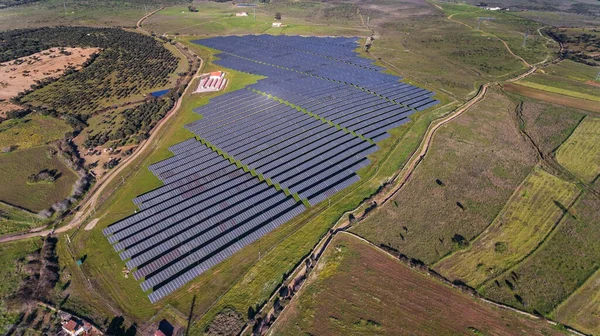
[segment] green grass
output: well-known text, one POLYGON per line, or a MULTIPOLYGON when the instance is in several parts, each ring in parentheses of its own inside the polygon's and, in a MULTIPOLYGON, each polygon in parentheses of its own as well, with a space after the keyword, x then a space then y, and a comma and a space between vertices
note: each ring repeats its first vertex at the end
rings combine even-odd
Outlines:
POLYGON ((491 88, 484 99, 459 117, 439 129, 426 156, 404 187, 397 194, 394 199, 398 207, 391 202, 372 213, 369 217, 355 225, 351 231, 375 243, 388 245, 413 258, 417 258, 428 264, 434 263, 456 247, 451 237, 459 234, 469 241, 482 232, 497 215, 515 189, 534 167, 534 154, 519 133, 513 115, 516 104, 506 97, 497 89, 491 88), (465 208, 460 208, 457 202, 465 208))
POLYGON ((592 85, 595 81, 596 76, 600 68, 594 67, 568 60, 565 60, 561 62, 542 69, 540 69, 526 79, 529 83, 541 85, 541 89, 556 93, 560 93, 572 96, 596 101, 600 100, 600 87, 592 85))
POLYGON ((9 153, 0 154, 0 175, 2 178, 0 181, 0 201, 8 203, 12 205, 24 208, 34 212, 38 212, 49 207, 53 204, 66 198, 71 194, 72 186, 79 177, 57 158, 49 154, 49 147, 44 146, 20 150, 9 153), (44 169, 56 170, 62 174, 54 183, 38 183, 32 184, 28 182, 28 176, 37 173, 44 169))
POLYGON ((228 3, 202 2, 194 5, 198 8, 198 12, 189 12, 186 6, 177 6, 169 7, 155 14, 144 23, 145 29, 159 33, 165 33, 171 35, 184 35, 207 36, 241 34, 260 34, 264 33, 276 35, 283 34, 339 35, 356 36, 365 36, 369 34, 368 30, 361 26, 359 21, 355 21, 354 24, 349 25, 347 20, 322 21, 317 18, 311 21, 305 15, 301 15, 302 11, 294 10, 296 6, 314 5, 318 7, 339 7, 344 6, 316 3, 278 4, 260 5, 256 7, 256 21, 254 17, 254 9, 249 7, 236 7, 228 3), (274 17, 275 12, 280 10, 282 6, 288 7, 290 11, 282 11, 283 17, 281 21, 286 27, 280 28, 271 28, 272 23, 276 21, 274 17), (247 11, 250 16, 244 17, 235 17, 236 12, 247 11))
POLYGON ((18 208, 13 207, 7 204, 0 202, 0 235, 17 232, 24 231, 41 225, 43 221, 34 214, 18 208))
MULTIPOLYGON (((493 300, 505 303, 523 310, 539 312, 548 316, 556 306, 565 299, 579 287, 599 268, 598 261, 600 257, 600 246, 597 242, 600 237, 600 232, 596 224, 600 219, 600 202, 596 196, 587 193, 578 200, 559 224, 555 231, 535 252, 522 262, 486 285, 481 290, 485 296, 493 300), (517 300, 517 295, 522 301, 517 300)), ((567 320, 563 322, 570 324, 567 320)))
POLYGON ((600 102, 600 88, 595 88, 598 90, 591 90, 595 87, 590 87, 590 91, 598 91, 598 95, 589 94, 576 91, 569 89, 542 84, 534 82, 527 80, 522 80, 517 82, 517 84, 529 87, 536 89, 550 92, 560 94, 577 98, 595 101, 600 102))
POLYGON ((17 146, 18 149, 22 149, 40 146, 48 144, 53 141, 63 138, 66 132, 72 132, 72 128, 63 121, 59 119, 34 113, 20 119, 11 119, 0 124, 0 148, 12 146, 17 146))
POLYGON ((600 173, 600 118, 587 117, 575 130, 569 138, 558 150, 556 156, 559 163, 583 180, 587 182, 591 182, 595 180, 600 173))
POLYGON ((409 268, 393 257, 371 245, 351 236, 341 233, 334 239, 302 289, 278 319, 271 334, 280 336, 285 335, 495 335, 561 335, 543 321, 525 317, 509 311, 496 308, 446 285, 431 277, 409 268))
POLYGON ((477 287, 487 280, 500 274, 534 251, 555 227, 564 214, 563 209, 568 209, 575 198, 579 193, 579 189, 574 185, 564 181, 538 168, 534 170, 516 190, 502 211, 485 231, 473 241, 466 249, 458 251, 437 263, 434 268, 449 279, 461 279, 473 287, 477 287))

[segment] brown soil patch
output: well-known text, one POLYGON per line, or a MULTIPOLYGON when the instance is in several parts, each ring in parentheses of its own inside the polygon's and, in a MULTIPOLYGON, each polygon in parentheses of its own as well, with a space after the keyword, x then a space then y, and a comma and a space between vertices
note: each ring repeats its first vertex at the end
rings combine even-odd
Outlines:
POLYGON ((545 322, 492 306, 450 287, 431 277, 409 268, 393 257, 365 242, 346 234, 339 234, 331 243, 322 260, 323 268, 310 278, 304 288, 286 309, 274 329, 272 334, 285 335, 428 335, 472 335, 478 332, 487 335, 560 335, 561 333, 545 322))
POLYGON ((84 140, 83 132, 72 141, 77 145, 85 165, 95 164, 96 166, 89 171, 97 178, 102 177, 108 170, 103 168, 104 164, 113 159, 123 160, 125 157, 124 152, 137 146, 135 145, 130 145, 117 148, 106 148, 99 146, 90 150, 83 147, 82 143, 84 140))
POLYGON ((36 80, 40 80, 52 77, 55 78, 60 76, 70 67, 76 69, 80 69, 83 63, 93 54, 98 52, 99 48, 67 48, 61 49, 57 48, 53 48, 28 56, 24 57, 8 62, 0 63, 0 99, 7 100, 15 96, 19 93, 29 88, 36 80))
POLYGON ((586 84, 597 87, 600 87, 600 82, 592 81, 593 80, 589 80, 585 82, 586 84))
POLYGON ((502 85, 507 92, 515 93, 532 98, 548 102, 577 108, 600 113, 600 103, 567 96, 548 92, 511 83, 502 85))
MULTIPOLYGON (((0 101, 0 118, 4 117, 8 111, 9 112, 15 110, 19 110, 21 107, 17 105, 13 104, 9 102, 4 101, 0 101)), ((0 93, 1 95, 1 91, 0 93)))

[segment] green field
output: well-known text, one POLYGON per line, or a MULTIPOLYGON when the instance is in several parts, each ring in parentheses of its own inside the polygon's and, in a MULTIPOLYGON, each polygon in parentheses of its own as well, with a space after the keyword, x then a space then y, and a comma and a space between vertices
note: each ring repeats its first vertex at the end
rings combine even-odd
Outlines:
POLYGON ((574 185, 564 181, 539 169, 535 169, 516 190, 502 211, 485 231, 470 243, 468 247, 453 254, 437 263, 434 268, 449 279, 460 279, 473 287, 477 287, 486 281, 500 274, 521 260, 538 247, 555 228, 579 193, 578 188, 574 185))
POLYGON ((528 318, 506 310, 501 310, 467 295, 407 266, 381 250, 347 234, 339 234, 331 243, 317 267, 301 290, 278 319, 271 334, 276 335, 518 335, 558 335, 562 334, 543 321, 528 318))
POLYGON ((577 176, 586 182, 591 182, 595 180, 600 173, 600 118, 588 117, 578 126, 569 138, 558 150, 556 155, 558 162, 577 176))
POLYGON ((568 299, 558 307, 554 314, 558 319, 590 334, 598 334, 600 331, 600 322, 597 317, 597 313, 600 309, 600 271, 598 271, 593 275, 568 299))
POLYGON ((581 63, 577 63, 570 60, 565 60, 561 62, 539 70, 534 74, 523 81, 517 82, 520 84, 547 91, 584 99, 595 101, 600 101, 600 83, 595 81, 596 76, 600 69, 597 67, 592 67, 581 63))
POLYGON ((2 178, 0 181, 0 201, 4 202, 36 212, 46 209, 55 203, 67 198, 71 193, 73 185, 78 178, 76 174, 57 158, 49 153, 50 148, 46 146, 42 146, 9 153, 0 154, 0 174, 2 178), (28 176, 37 173, 44 169, 52 170, 56 170, 62 175, 53 183, 43 182, 33 184, 28 181, 28 176))
POLYGON ((72 128, 63 121, 59 119, 34 113, 20 119, 13 119, 0 123, 0 148, 4 148, 14 146, 18 149, 22 149, 46 145, 53 141, 63 138, 66 132, 72 132, 72 128))
MULTIPOLYGON (((590 91, 597 91, 598 95, 593 94, 589 94, 576 91, 569 89, 559 88, 554 86, 541 84, 529 81, 530 80, 522 80, 517 82, 518 84, 540 90, 556 93, 577 98, 583 99, 600 102, 600 88, 595 88, 595 90, 589 90, 590 91)), ((595 87, 589 86, 592 89, 595 87)))
POLYGON ((41 247, 41 241, 37 239, 31 239, 18 242, 7 243, 0 245, 0 333, 4 334, 12 324, 18 320, 19 316, 19 312, 7 311, 5 305, 5 300, 8 296, 16 291, 19 285, 20 280, 25 276, 21 269, 19 260, 23 258, 28 254, 36 250, 41 247))
POLYGON ((528 174, 535 164, 534 154, 527 143, 520 135, 513 115, 516 104, 496 89, 490 89, 485 99, 439 130, 435 137, 427 155, 403 189, 399 191, 393 200, 353 227, 352 231, 377 244, 386 244, 414 258, 419 259, 428 264, 433 263, 457 247, 453 237, 460 236, 467 240, 473 239, 493 221, 515 189, 528 174))
POLYGON ((504 40, 515 54, 520 56, 530 63, 536 63, 551 59, 557 47, 556 43, 539 33, 537 30, 545 26, 543 24, 516 16, 509 12, 499 11, 489 11, 472 6, 463 4, 458 4, 440 3, 444 10, 445 14, 452 15, 452 19, 460 22, 474 29, 479 25, 479 34, 487 37, 491 36, 504 40), (523 47, 524 33, 528 33, 527 41, 525 47, 523 47), (491 20, 484 20, 479 24, 478 20, 480 17, 491 18, 491 20))
POLYGON ((34 214, 11 206, 0 202, 0 235, 28 230, 42 225, 43 221, 34 214))
POLYGON ((254 16, 254 7, 237 7, 229 3, 202 2, 194 5, 200 10, 196 12, 189 12, 187 6, 175 6, 164 9, 145 21, 144 28, 150 31, 172 35, 184 35, 205 36, 243 34, 259 34, 264 33, 277 35, 282 34, 340 35, 355 36, 365 36, 370 33, 361 24, 358 16, 353 16, 349 19, 344 19, 346 4, 332 4, 317 2, 287 2, 256 6, 256 20, 254 16), (281 12, 284 28, 272 28, 272 24, 275 20, 274 16, 276 12, 281 12), (308 6, 320 11, 323 15, 307 17, 305 9, 308 6), (328 9, 336 11, 340 7, 340 13, 335 12, 326 19, 323 13, 328 9), (245 17, 236 17, 235 13, 243 11, 248 12, 249 16, 245 17), (339 19, 332 21, 331 17, 339 19))

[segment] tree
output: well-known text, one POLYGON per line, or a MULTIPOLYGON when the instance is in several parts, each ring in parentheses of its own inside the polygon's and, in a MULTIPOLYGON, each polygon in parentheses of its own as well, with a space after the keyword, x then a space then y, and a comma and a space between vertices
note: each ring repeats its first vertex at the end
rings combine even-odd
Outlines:
POLYGON ((188 6, 188 10, 191 12, 198 12, 198 9, 194 6, 190 6, 192 5, 188 6))
POLYGON ((277 20, 281 20, 282 17, 280 12, 276 12, 275 15, 275 19, 277 20))

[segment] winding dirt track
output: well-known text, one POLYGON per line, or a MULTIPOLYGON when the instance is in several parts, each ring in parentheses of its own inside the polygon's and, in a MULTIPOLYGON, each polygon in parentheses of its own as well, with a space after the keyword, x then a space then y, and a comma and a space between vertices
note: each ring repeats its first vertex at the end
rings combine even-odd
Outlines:
MULTIPOLYGON (((149 138, 144 141, 132 155, 126 158, 113 170, 103 176, 90 190, 87 195, 80 204, 79 211, 75 214, 73 219, 67 224, 56 229, 50 229, 41 231, 10 235, 0 237, 0 243, 21 240, 41 236, 46 236, 53 233, 63 233, 80 226, 95 212, 95 208, 102 193, 109 184, 124 170, 134 161, 144 155, 157 139, 159 132, 164 126, 170 120, 176 115, 181 105, 184 98, 192 86, 188 84, 200 73, 203 66, 203 60, 200 58, 200 64, 196 73, 189 75, 190 79, 185 90, 165 117, 159 121, 155 127, 150 132, 149 138)), ((147 34, 141 27, 144 20, 164 8, 164 6, 146 15, 137 22, 137 26, 140 31, 147 34)), ((190 50, 186 50, 187 53, 181 52, 184 56, 189 58, 188 53, 192 56, 197 56, 190 50)))

